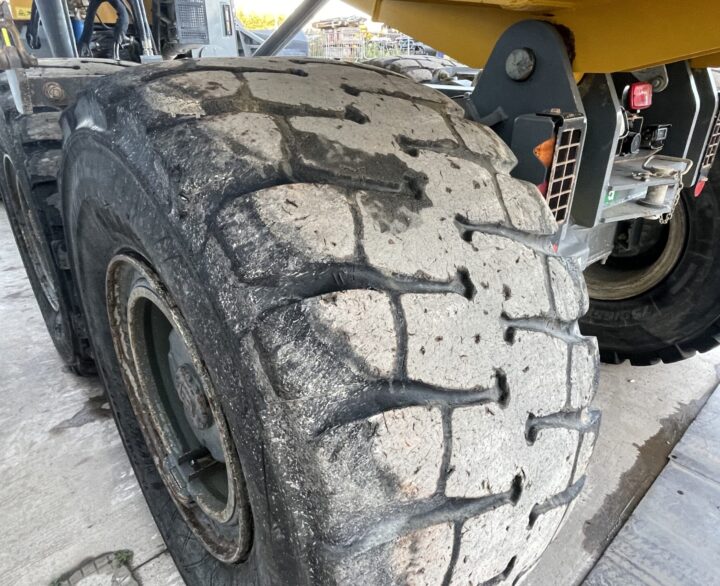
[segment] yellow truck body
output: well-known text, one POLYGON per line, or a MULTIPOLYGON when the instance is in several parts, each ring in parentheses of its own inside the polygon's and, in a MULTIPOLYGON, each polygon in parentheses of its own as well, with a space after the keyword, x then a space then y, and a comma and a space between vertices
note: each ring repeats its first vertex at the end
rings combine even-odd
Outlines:
POLYGON ((695 0, 680 2, 672 0, 359 0, 347 0, 350 4, 372 15, 373 20, 384 22, 471 66, 482 67, 500 35, 513 23, 527 19, 540 19, 564 26, 570 33, 574 51, 573 67, 577 73, 625 71, 690 59, 694 67, 720 66, 720 2, 713 0, 702 2, 695 0))

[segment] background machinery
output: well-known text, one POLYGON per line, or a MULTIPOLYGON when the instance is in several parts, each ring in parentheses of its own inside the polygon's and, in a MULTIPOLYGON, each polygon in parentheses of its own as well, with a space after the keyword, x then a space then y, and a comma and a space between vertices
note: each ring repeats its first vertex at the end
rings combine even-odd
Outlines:
POLYGON ((110 4, 39 0, 30 5, 2 3, 0 67, 5 71, 0 128, 3 200, 38 303, 60 355, 75 372, 102 376, 121 436, 156 522, 183 577, 189 584, 514 584, 528 573, 582 489, 600 417, 590 406, 600 360, 673 361, 718 343, 719 182, 713 166, 720 139, 718 81, 710 66, 720 65, 717 9, 698 3, 555 0, 439 2, 353 0, 356 7, 481 71, 412 58, 406 67, 432 70, 424 85, 385 69, 403 70, 397 59, 372 65, 276 56, 322 3, 307 0, 267 39, 238 36, 231 2, 223 0, 111 0, 110 4))

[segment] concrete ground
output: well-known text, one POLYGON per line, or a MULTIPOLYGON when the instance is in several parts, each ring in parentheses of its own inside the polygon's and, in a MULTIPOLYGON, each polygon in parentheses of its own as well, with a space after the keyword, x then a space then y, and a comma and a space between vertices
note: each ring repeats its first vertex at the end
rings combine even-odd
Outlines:
POLYGON ((616 584, 703 585, 718 584, 718 569, 720 565, 720 428, 720 392, 714 392, 698 416, 673 450, 668 463, 621 530, 592 570, 582 586, 602 586, 616 584))
MULTIPOLYGON (((151 518, 122 447, 98 380, 79 378, 63 370, 47 334, 11 235, 3 207, 0 203, 0 460, 0 519, 3 530, 0 539, 0 583, 16 586, 74 582, 88 567, 88 560, 96 558, 93 567, 107 568, 119 560, 133 569, 133 576, 113 583, 165 586, 182 584, 151 518)), ((585 489, 556 540, 526 582, 535 586, 579 584, 666 463, 667 456, 718 382, 719 350, 678 364, 636 369, 627 365, 603 367, 596 405, 604 411, 602 430, 585 489)))

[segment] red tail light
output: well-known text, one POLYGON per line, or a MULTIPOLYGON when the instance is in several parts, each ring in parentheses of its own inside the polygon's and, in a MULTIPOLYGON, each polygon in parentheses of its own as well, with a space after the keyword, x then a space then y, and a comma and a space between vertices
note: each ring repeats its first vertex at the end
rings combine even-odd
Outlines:
POLYGON ((652 84, 647 82, 637 82, 632 84, 631 84, 629 92, 629 106, 631 110, 638 110, 645 109, 651 106, 652 102, 652 93, 653 91, 652 84))
POLYGON ((707 180, 706 178, 701 178, 696 184, 694 190, 694 196, 698 198, 701 194, 706 184, 707 180))

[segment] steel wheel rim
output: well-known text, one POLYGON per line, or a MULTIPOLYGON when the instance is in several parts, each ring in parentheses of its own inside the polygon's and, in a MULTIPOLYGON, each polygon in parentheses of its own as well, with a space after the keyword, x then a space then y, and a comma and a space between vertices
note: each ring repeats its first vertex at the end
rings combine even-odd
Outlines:
POLYGON ((9 156, 5 154, 3 158, 3 168, 8 192, 18 212, 17 220, 19 236, 26 251, 45 298, 54 311, 59 311, 59 297, 52 276, 52 272, 42 251, 43 238, 41 229, 38 225, 28 201, 26 192, 22 186, 14 165, 9 156))
POLYGON ((639 296, 657 286, 670 274, 677 264, 682 254, 687 235, 687 214, 682 202, 678 202, 673 217, 668 225, 668 233, 666 245, 655 262, 645 269, 623 271, 616 269, 610 269, 598 263, 592 265, 586 269, 584 274, 590 298, 603 301, 619 301, 639 296))
POLYGON ((157 276, 144 262, 130 255, 121 254, 114 257, 108 266, 106 284, 109 317, 113 341, 132 407, 158 471, 174 503, 197 538, 214 557, 225 563, 235 563, 245 558, 250 548, 252 532, 250 511, 242 469, 213 385, 184 319, 157 276))

